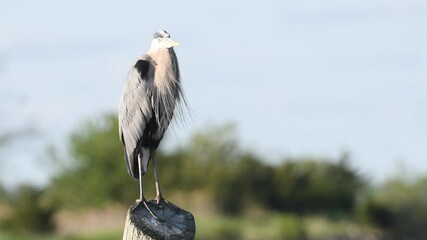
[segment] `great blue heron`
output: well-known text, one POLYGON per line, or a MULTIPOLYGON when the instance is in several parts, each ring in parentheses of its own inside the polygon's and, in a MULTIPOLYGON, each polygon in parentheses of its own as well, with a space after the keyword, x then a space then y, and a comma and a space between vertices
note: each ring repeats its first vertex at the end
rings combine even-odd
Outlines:
POLYGON ((139 179, 140 193, 140 201, 146 202, 143 192, 143 183, 142 178, 146 172, 150 159, 153 163, 157 205, 163 199, 160 187, 156 155, 156 150, 166 131, 175 113, 181 109, 181 103, 185 102, 180 81, 180 74, 177 57, 174 51, 173 47, 178 45, 179 43, 171 39, 169 34, 164 30, 155 33, 149 51, 138 59, 135 64, 131 69, 129 73, 123 89, 119 113, 119 130, 120 138, 124 148, 125 154, 125 160, 128 172, 133 179, 139 179))

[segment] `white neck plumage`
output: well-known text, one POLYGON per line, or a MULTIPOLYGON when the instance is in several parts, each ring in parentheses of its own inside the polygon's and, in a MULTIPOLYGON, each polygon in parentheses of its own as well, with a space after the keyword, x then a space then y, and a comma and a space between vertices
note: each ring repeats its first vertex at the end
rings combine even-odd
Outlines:
POLYGON ((163 114, 156 112, 156 117, 158 122, 165 120, 170 121, 174 114, 174 110, 177 104, 176 103, 180 100, 182 92, 179 80, 179 70, 176 62, 173 62, 171 54, 173 54, 173 49, 163 48, 151 48, 148 52, 148 54, 152 59, 155 65, 154 79, 154 83, 156 91, 156 97, 152 100, 154 100, 153 104, 157 106, 157 107, 153 109, 163 109, 163 114))

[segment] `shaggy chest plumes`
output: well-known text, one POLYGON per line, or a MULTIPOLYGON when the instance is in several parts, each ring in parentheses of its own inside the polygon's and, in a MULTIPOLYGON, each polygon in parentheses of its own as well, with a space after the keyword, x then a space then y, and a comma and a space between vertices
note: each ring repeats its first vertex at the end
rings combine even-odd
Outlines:
POLYGON ((157 88, 161 91, 166 91, 171 88, 171 83, 175 82, 179 76, 175 76, 175 70, 172 65, 172 61, 170 56, 169 49, 158 49, 155 51, 148 53, 153 60, 153 64, 155 65, 154 78, 154 83, 157 88))
POLYGON ((148 54, 152 60, 152 66, 154 66, 153 77, 153 89, 151 101, 152 107, 157 124, 159 128, 158 132, 163 134, 170 122, 173 116, 181 96, 180 76, 177 62, 173 60, 173 55, 175 55, 173 49, 156 49, 156 51, 149 51, 148 54))

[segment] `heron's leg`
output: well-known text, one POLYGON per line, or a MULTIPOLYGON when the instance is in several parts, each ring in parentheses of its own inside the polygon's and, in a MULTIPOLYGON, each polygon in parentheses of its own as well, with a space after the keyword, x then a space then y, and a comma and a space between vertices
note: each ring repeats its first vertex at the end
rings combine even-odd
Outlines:
POLYGON ((151 149, 150 152, 151 158, 153 162, 154 174, 155 181, 156 193, 156 201, 158 205, 163 198, 161 193, 159 177, 158 172, 157 160, 156 155, 156 151, 155 149, 151 149))
POLYGON ((139 179, 140 195, 139 200, 141 201, 145 201, 145 198, 143 192, 143 182, 142 178, 143 176, 142 171, 143 173, 142 159, 141 155, 138 155, 138 164, 139 179))
POLYGON ((155 219, 157 219, 157 218, 151 210, 147 204, 147 202, 144 196, 143 191, 143 180, 142 182, 143 172, 144 170, 142 164, 142 158, 139 154, 138 158, 139 176, 139 180, 140 194, 140 198, 136 201, 139 202, 143 202, 143 203, 146 208, 155 219))

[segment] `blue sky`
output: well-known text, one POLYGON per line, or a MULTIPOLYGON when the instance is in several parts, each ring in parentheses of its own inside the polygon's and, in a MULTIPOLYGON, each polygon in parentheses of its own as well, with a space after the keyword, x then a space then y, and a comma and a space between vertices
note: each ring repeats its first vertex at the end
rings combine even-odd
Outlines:
POLYGON ((271 156, 270 161, 276 161, 282 156, 296 156, 309 155, 336 157, 346 150, 352 154, 353 164, 363 173, 378 182, 400 171, 398 162, 402 162, 412 173, 427 173, 425 154, 427 139, 427 2, 419 0, 393 0, 261 1, 252 3, 248 1, 81 1, 17 1, 6 0, 0 3, 0 94, 2 100, 0 129, 13 129, 30 124, 38 129, 38 136, 14 144, 12 149, 2 149, 0 180, 9 184, 24 181, 42 183, 47 181, 46 169, 42 160, 47 144, 64 145, 65 136, 81 122, 107 112, 116 111, 123 82, 130 67, 136 59, 147 50, 153 33, 164 28, 182 44, 176 49, 180 62, 185 91, 195 119, 185 128, 180 128, 169 140, 170 145, 182 144, 192 132, 212 124, 236 122, 238 134, 244 145, 265 156, 271 156))

